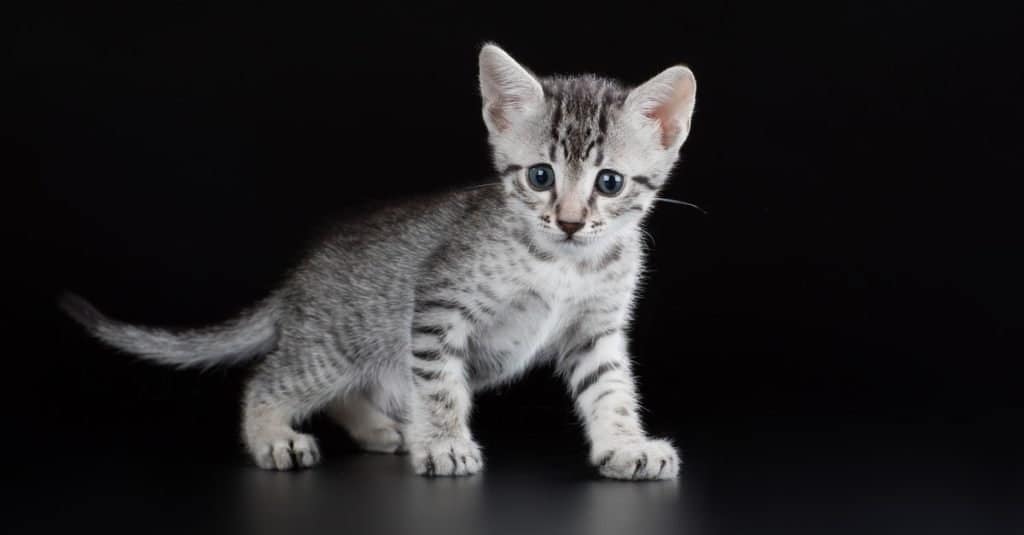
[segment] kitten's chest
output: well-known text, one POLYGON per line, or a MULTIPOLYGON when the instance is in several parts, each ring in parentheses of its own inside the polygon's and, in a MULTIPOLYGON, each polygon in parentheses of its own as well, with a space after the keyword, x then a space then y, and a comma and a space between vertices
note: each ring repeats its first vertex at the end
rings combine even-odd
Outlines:
POLYGON ((571 272, 571 266, 554 264, 535 268, 516 277, 491 282, 493 293, 499 297, 500 305, 487 325, 480 327, 472 338, 474 362, 470 367, 471 376, 476 386, 484 386, 516 376, 538 360, 548 357, 578 315, 578 303, 599 290, 596 279, 571 272))

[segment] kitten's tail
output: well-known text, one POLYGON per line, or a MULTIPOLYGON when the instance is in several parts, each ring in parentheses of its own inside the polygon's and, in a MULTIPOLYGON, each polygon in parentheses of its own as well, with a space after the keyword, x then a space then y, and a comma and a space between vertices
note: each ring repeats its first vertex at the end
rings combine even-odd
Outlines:
POLYGON ((216 326, 175 332, 165 329, 135 326, 109 318, 80 296, 66 292, 59 300, 61 308, 97 338, 110 345, 122 350, 159 363, 181 367, 197 367, 206 368, 220 364, 235 364, 273 349, 278 339, 278 307, 272 298, 242 314, 237 318, 216 326))

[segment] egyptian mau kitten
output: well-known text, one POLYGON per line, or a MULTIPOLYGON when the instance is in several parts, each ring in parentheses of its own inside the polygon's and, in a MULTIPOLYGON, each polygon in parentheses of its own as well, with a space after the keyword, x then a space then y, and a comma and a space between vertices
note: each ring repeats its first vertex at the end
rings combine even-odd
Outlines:
POLYGON ((594 75, 537 78, 497 46, 486 45, 478 55, 483 113, 500 182, 385 209, 354 224, 343 225, 306 257, 276 292, 235 320, 212 328, 179 332, 128 325, 106 317, 77 296, 66 295, 62 306, 103 342, 154 361, 184 367, 234 363, 260 356, 244 392, 243 440, 256 463, 262 468, 283 470, 316 465, 320 457, 315 438, 292 427, 316 411, 325 411, 367 450, 386 452, 408 451, 415 473, 431 476, 470 475, 483 469, 483 456, 468 427, 473 391, 512 380, 537 363, 550 362, 568 385, 591 446, 590 460, 604 476, 622 479, 665 479, 677 476, 680 460, 669 441, 649 438, 642 427, 627 347, 627 330, 644 258, 640 225, 670 173, 690 128, 696 84, 690 69, 674 65, 633 90, 594 75))

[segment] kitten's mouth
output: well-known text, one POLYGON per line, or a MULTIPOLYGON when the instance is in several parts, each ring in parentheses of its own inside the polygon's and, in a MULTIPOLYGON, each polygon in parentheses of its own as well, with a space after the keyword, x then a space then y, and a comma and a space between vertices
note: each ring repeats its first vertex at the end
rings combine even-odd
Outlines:
POLYGON ((577 233, 570 235, 563 232, 553 232, 549 229, 541 227, 540 232, 551 243, 561 246, 576 248, 581 248, 589 246, 598 240, 598 235, 589 234, 584 236, 577 233))
POLYGON ((556 236, 554 240, 557 244, 569 247, 580 248, 588 246, 592 244, 597 240, 597 236, 590 235, 586 236, 580 236, 579 234, 569 235, 556 236))

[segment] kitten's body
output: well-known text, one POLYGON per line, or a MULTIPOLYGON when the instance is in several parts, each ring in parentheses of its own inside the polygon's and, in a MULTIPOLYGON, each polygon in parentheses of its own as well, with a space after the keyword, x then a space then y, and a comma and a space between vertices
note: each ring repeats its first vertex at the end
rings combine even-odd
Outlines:
POLYGON ((315 411, 326 410, 368 449, 382 451, 410 450, 416 471, 430 475, 468 475, 482 468, 482 457, 467 427, 472 391, 512 380, 535 363, 552 360, 572 391, 592 445, 592 460, 607 476, 640 479, 673 477, 678 469, 677 455, 666 441, 647 439, 641 428, 624 336, 643 259, 639 223, 675 158, 681 139, 648 165, 622 132, 641 136, 624 123, 623 108, 630 109, 629 93, 613 83, 590 77, 545 80, 543 88, 532 86, 501 51, 487 46, 480 57, 486 119, 490 128, 501 182, 380 211, 357 223, 336 228, 271 297, 234 322, 210 330, 176 334, 126 325, 107 319, 83 301, 70 297, 66 307, 100 338, 120 348, 167 363, 202 366, 264 354, 245 390, 243 437, 259 466, 282 469, 316 464, 319 456, 313 437, 295 432, 292 426, 315 411), (595 167, 609 164, 642 170, 616 198, 600 199, 586 184, 595 167), (557 161, 562 182, 548 191, 530 191, 526 167, 538 161, 557 161), (545 107, 528 102, 543 90, 545 107), (581 223, 566 223, 574 208, 581 223))

